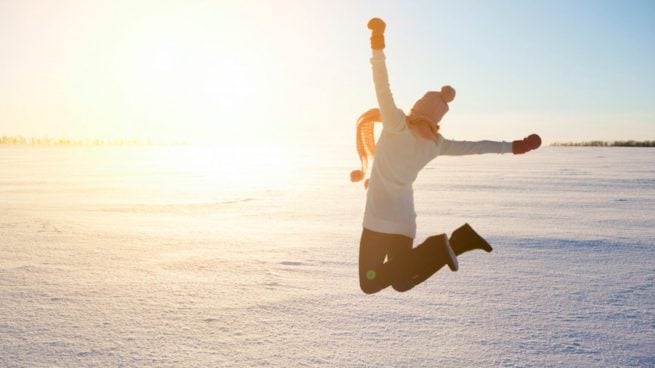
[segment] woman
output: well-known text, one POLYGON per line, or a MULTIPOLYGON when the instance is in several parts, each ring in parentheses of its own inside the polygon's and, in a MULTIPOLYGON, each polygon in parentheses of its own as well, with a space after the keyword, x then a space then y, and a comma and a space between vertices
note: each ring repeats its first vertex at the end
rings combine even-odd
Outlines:
POLYGON ((359 277, 361 290, 368 294, 375 293, 389 286, 400 292, 406 291, 424 281, 446 264, 453 272, 458 270, 457 256, 466 251, 475 249, 492 250, 491 246, 467 224, 455 230, 450 238, 443 234, 430 237, 416 247, 412 247, 416 232, 416 214, 414 208, 412 185, 421 169, 433 159, 440 155, 463 155, 489 153, 508 153, 521 154, 540 147, 541 138, 534 134, 522 140, 511 142, 480 141, 476 142, 456 141, 443 138, 439 133, 441 119, 448 110, 448 103, 455 98, 455 90, 449 86, 442 87, 440 91, 430 91, 417 101, 408 115, 396 107, 389 85, 384 52, 384 36, 385 24, 380 18, 372 18, 367 25, 372 32, 371 40, 373 76, 379 108, 370 110, 360 117, 357 128, 357 145, 363 169, 351 172, 351 181, 365 180, 368 161, 375 155, 375 159, 369 178, 364 182, 368 192, 359 252, 359 277), (376 147, 373 136, 373 124, 381 120, 383 128, 376 147))

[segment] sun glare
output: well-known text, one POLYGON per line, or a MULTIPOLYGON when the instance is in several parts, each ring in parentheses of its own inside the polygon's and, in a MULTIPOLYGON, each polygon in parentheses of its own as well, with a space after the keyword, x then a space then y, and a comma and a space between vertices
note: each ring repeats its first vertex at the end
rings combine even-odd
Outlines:
POLYGON ((254 88, 254 81, 245 64, 241 55, 231 52, 220 39, 221 29, 214 33, 193 23, 190 18, 161 15, 142 19, 133 26, 118 46, 116 72, 124 98, 136 111, 141 118, 150 121, 177 125, 186 122, 202 130, 202 136, 234 133, 234 126, 227 123, 239 118, 240 111, 244 109, 254 88))

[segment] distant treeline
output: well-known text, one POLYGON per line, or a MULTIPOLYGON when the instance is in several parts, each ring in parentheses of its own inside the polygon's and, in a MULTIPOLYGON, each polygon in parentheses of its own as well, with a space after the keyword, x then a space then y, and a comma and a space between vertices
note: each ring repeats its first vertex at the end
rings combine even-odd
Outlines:
POLYGON ((5 145, 24 145, 47 146, 132 146, 153 145, 151 139, 142 140, 138 139, 78 139, 62 138, 40 137, 8 136, 0 136, 0 144, 5 145))
POLYGON ((655 141, 639 141, 630 140, 626 141, 615 141, 611 142, 603 141, 572 142, 563 143, 561 142, 552 143, 551 146, 578 147, 655 147, 655 141))

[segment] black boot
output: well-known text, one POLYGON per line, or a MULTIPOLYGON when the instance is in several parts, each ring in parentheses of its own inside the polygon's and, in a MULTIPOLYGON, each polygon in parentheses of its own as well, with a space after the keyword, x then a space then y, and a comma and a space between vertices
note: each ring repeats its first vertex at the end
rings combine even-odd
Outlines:
POLYGON ((448 238, 446 234, 441 234, 439 235, 431 236, 422 244, 416 247, 416 252, 419 258, 426 259, 433 259, 433 266, 438 266, 437 270, 442 267, 444 263, 453 271, 458 271, 458 261, 455 252, 450 246, 448 238))
POLYGON ((487 241, 475 232, 471 226, 467 223, 466 223, 454 231, 450 239, 450 245, 457 256, 467 251, 477 249, 481 249, 487 252, 491 252, 493 249, 487 241))

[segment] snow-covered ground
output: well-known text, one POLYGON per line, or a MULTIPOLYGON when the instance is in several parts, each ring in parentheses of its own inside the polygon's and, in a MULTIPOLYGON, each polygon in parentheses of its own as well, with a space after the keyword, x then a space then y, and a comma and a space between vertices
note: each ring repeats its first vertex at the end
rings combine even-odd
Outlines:
POLYGON ((440 157, 423 172, 415 186, 420 240, 434 233, 448 232, 468 221, 496 247, 494 253, 473 252, 460 256, 460 272, 441 271, 427 282, 404 294, 389 290, 366 296, 358 290, 357 255, 365 193, 361 185, 348 182, 349 172, 359 164, 352 146, 321 149, 302 153, 284 149, 194 148, 54 148, 0 147, 0 367, 254 367, 655 367, 655 149, 623 148, 544 148, 524 156, 440 157))

